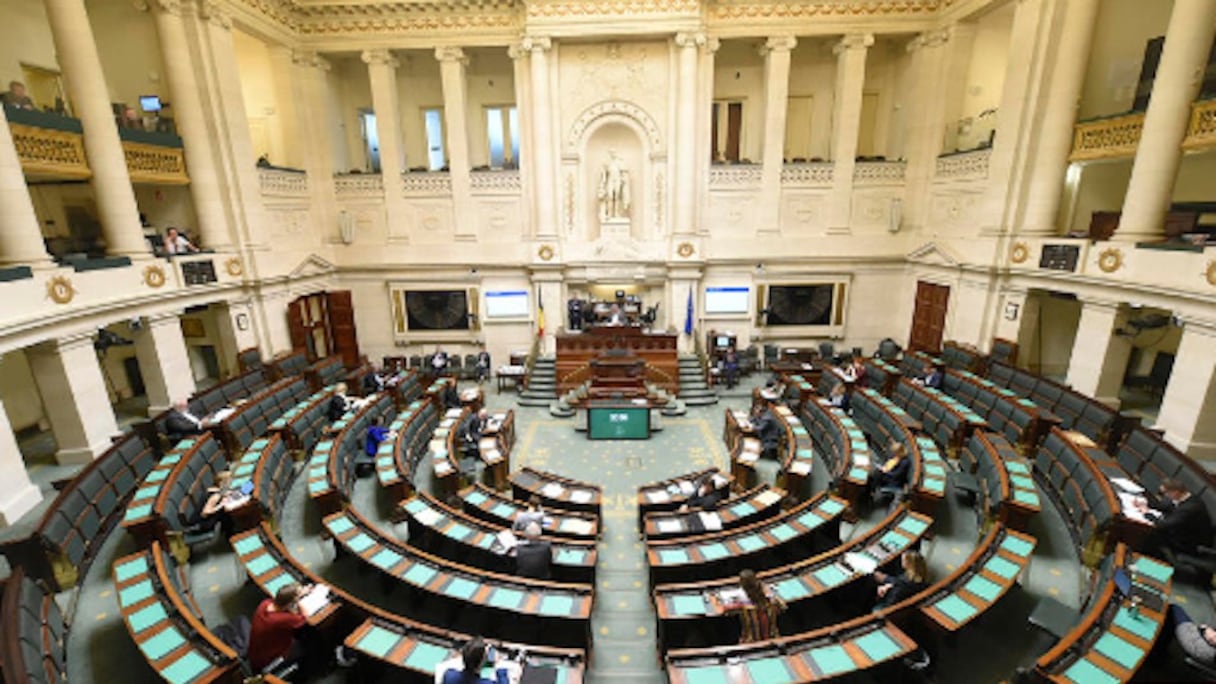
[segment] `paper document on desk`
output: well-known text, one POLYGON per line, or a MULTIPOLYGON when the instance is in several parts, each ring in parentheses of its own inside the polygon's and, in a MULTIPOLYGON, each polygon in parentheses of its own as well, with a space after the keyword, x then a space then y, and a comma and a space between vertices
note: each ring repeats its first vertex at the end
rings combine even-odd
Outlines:
POLYGON ((667 533, 680 532, 683 528, 681 521, 677 519, 662 519, 657 521, 656 526, 660 533, 667 533))
POLYGON ((415 516, 418 521, 424 525, 428 526, 433 526, 441 520, 442 516, 439 512, 431 508, 425 508, 417 513, 415 516))
POLYGON ((717 597, 721 603, 728 606, 736 604, 749 604, 751 603, 743 589, 738 586, 733 588, 722 589, 717 592, 717 597))
POLYGON ((1140 494, 1144 492, 1144 487, 1129 479, 1120 477, 1113 477, 1109 479, 1113 485, 1126 492, 1134 494, 1140 494))
POLYGON ((543 486, 540 491, 543 496, 550 498, 558 498, 564 493, 565 489, 560 483, 550 482, 543 486))
POLYGON ((206 422, 210 424, 219 423, 231 416, 236 410, 234 407, 225 407, 217 410, 206 422))
POLYGON ((593 497, 593 493, 588 490, 572 490, 570 494, 570 500, 575 503, 587 503, 591 501, 593 497))
POLYGON ((1121 513, 1127 518, 1145 524, 1153 525, 1153 521, 1144 514, 1137 506, 1138 495, 1126 492, 1120 491, 1117 492, 1121 505, 1121 513))
MULTIPOLYGON (((564 521, 563 528, 570 533, 581 535, 587 535, 591 533, 593 529, 593 525, 590 521, 579 519, 568 519, 564 521)), ((547 519, 546 527, 552 527, 552 521, 547 519)))
POLYGON ((325 607, 329 602, 330 589, 326 584, 314 585, 309 592, 299 599, 298 605, 302 613, 306 616, 311 616, 325 607))
POLYGON ((755 497, 755 503, 762 507, 766 507, 774 504, 780 501, 781 495, 772 490, 766 490, 755 497))
POLYGON ((701 512, 696 515, 698 515, 705 530, 708 531, 720 531, 722 528, 722 522, 720 516, 715 512, 701 512))
POLYGON ((695 487, 692 481, 685 480, 678 483, 679 493, 686 495, 692 495, 695 491, 695 487))
POLYGON ((496 535, 495 540, 492 547, 495 552, 501 554, 507 554, 519 544, 518 539, 510 529, 504 529, 496 535))
POLYGON ((866 554, 851 552, 846 552, 843 559, 845 563, 855 571, 865 574, 872 574, 879 564, 875 559, 866 554))
POLYGON ((668 492, 664 490, 654 490, 646 493, 646 496, 650 503, 663 503, 670 500, 670 496, 668 492))

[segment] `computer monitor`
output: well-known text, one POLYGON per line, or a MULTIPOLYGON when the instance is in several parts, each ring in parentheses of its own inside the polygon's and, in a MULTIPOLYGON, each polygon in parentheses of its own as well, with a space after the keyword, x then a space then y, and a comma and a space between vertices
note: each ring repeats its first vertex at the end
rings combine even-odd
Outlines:
POLYGON ((730 346, 730 338, 727 336, 717 336, 715 343, 715 347, 722 348, 726 348, 730 346))
POLYGON ((151 113, 152 112, 159 112, 162 108, 162 104, 159 96, 154 95, 139 96, 140 107, 142 111, 151 113))

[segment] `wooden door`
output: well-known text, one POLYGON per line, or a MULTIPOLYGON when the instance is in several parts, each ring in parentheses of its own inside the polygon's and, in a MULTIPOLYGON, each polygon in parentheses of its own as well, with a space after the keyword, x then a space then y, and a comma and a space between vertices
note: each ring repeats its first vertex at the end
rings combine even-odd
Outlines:
POLYGON ((911 332, 909 338, 909 350, 940 353, 949 299, 950 287, 919 281, 918 280, 911 332))
POLYGON ((293 301, 288 305, 287 314, 288 330, 292 348, 296 350, 307 350, 309 333, 306 323, 305 313, 307 305, 307 297, 302 297, 293 301))
POLYGON ((330 329, 330 338, 333 344, 333 353, 341 354, 344 364, 349 368, 354 368, 358 366, 360 356, 351 295, 350 291, 327 292, 330 329))

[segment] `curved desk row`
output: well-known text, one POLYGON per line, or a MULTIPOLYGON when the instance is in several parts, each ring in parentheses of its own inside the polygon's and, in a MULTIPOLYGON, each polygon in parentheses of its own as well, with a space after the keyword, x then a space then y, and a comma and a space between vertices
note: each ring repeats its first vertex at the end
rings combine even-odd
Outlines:
POLYGON ((470 408, 447 408, 432 432, 428 447, 428 457, 432 465, 432 488, 436 495, 446 499, 460 489, 461 469, 458 459, 461 446, 457 444, 459 429, 470 413, 470 408))
MULTIPOLYGON (((458 492, 462 504, 462 508, 466 513, 492 524, 511 527, 518 516, 526 510, 526 506, 520 502, 505 497, 481 484, 475 484, 458 492)), ((569 512, 558 509, 545 509, 544 531, 548 535, 576 540, 591 541, 599 537, 599 520, 589 515, 569 512)))
MULTIPOLYGON (((425 493, 420 492, 400 505, 408 524, 410 545, 456 562, 499 573, 512 574, 515 568, 513 545, 504 541, 506 527, 491 525, 448 507, 425 493)), ((598 553, 594 541, 577 541, 552 539, 552 570, 555 581, 594 583, 598 553)))
POLYGON ((781 460, 781 467, 776 479, 776 484, 796 497, 801 498, 814 465, 812 437, 796 414, 789 407, 782 405, 774 405, 773 414, 785 429, 786 448, 781 460))
POLYGON ((550 506, 566 510, 592 514, 598 519, 601 512, 602 489, 598 486, 546 472, 525 467, 510 476, 514 499, 525 502, 533 495, 538 496, 546 508, 550 506))
POLYGON ((468 611, 482 620, 488 635, 506 636, 524 631, 535 631, 552 645, 584 648, 590 645, 590 616, 593 600, 593 589, 591 585, 549 582, 481 571, 444 560, 405 545, 387 536, 353 510, 328 516, 323 522, 327 533, 334 539, 335 547, 343 549, 386 575, 397 579, 399 585, 446 603, 455 611, 468 611))
POLYGON ((255 526, 263 520, 277 521, 295 476, 294 462, 280 435, 275 433, 269 437, 257 439, 233 466, 230 487, 236 491, 248 486, 253 487, 248 501, 228 510, 236 530, 245 530, 255 526))
POLYGON ((396 434, 392 440, 384 440, 378 446, 375 464, 378 483, 389 492, 390 501, 397 502, 414 493, 414 473, 425 446, 437 422, 438 412, 433 402, 417 399, 401 409, 389 428, 396 434))
POLYGON ((703 533, 730 530, 774 517, 780 512, 780 505, 786 494, 783 490, 760 485, 740 495, 719 503, 713 511, 669 511, 648 513, 645 517, 642 530, 647 539, 665 539, 703 533))
POLYGON ((786 557, 800 557, 811 551, 821 539, 831 540, 832 545, 839 543, 839 518, 846 506, 844 501, 824 492, 775 517, 724 533, 717 533, 671 540, 647 541, 647 555, 652 585, 667 582, 707 579, 729 575, 746 567, 758 570, 780 565, 786 557))
POLYGON ((968 562, 962 565, 944 586, 919 607, 922 614, 948 632, 957 631, 978 617, 997 602, 1012 586, 1028 566, 1037 540, 1029 535, 1014 531, 1001 524, 996 524, 975 551, 968 562))
POLYGON ((1019 396, 1011 390, 999 386, 989 380, 968 371, 951 369, 947 372, 942 382, 942 390, 962 402, 987 420, 991 429, 1002 434, 1013 444, 1023 456, 1031 455, 1051 427, 1060 423, 1060 419, 1036 404, 1033 400, 1019 396))
POLYGON ((872 450, 884 456, 890 442, 902 443, 913 463, 909 479, 913 509, 922 512, 932 512, 945 494, 946 478, 946 467, 938 447, 930 437, 917 435, 921 426, 901 408, 874 390, 864 389, 852 393, 853 418, 869 438, 872 450))
POLYGON ((1029 524, 1029 519, 1041 510, 1041 502, 1034 480, 1030 463, 1019 455, 1015 447, 1004 437, 997 433, 976 431, 959 455, 960 472, 956 475, 983 498, 985 504, 978 508, 992 518, 1000 521, 1016 530, 1025 530, 1029 524))
POLYGON ((852 419, 841 409, 832 407, 826 400, 813 400, 804 403, 801 412, 803 422, 808 428, 819 453, 830 467, 832 485, 837 495, 845 499, 854 511, 865 490, 872 465, 870 451, 863 432, 852 419))
POLYGON ((328 404, 336 389, 331 386, 319 390, 289 409, 270 424, 268 433, 279 433, 296 460, 302 460, 314 448, 328 424, 328 404))
POLYGON ((302 377, 294 376, 277 381, 246 400, 233 407, 230 413, 216 424, 209 427, 231 458, 235 458, 258 437, 264 435, 271 425, 286 412, 294 407, 309 394, 309 386, 302 377))
POLYGON ((906 411, 912 418, 920 423, 920 429, 931 437, 944 449, 951 458, 956 458, 959 450, 974 430, 988 428, 987 421, 956 399, 940 390, 922 385, 904 378, 895 389, 892 400, 906 411))
MULTIPOLYGON (((346 645, 385 664, 428 677, 433 676, 435 665, 469 639, 467 635, 393 614, 361 600, 340 588, 331 586, 328 604, 309 617, 309 622, 315 626, 342 622, 342 633, 348 633, 346 645), (370 628, 369 623, 390 634, 383 634, 370 628)), ((289 554, 267 522, 230 540, 234 551, 254 583, 258 585, 266 596, 273 596, 281 586, 289 582, 304 584, 326 584, 323 579, 305 567, 289 554)), ((546 666, 562 664, 568 683, 575 684, 582 681, 586 658, 583 649, 563 649, 544 646, 493 642, 496 648, 515 650, 522 647, 529 651, 528 662, 546 666)))
MULTIPOLYGON (((227 461, 219 443, 209 433, 183 439, 174 450, 162 457, 156 467, 146 476, 129 503, 121 524, 142 548, 154 540, 168 544, 170 532, 180 532, 202 508, 207 496, 207 488, 214 483, 215 474, 226 467, 227 461)), ((179 559, 184 560, 183 551, 178 549, 179 559)))
POLYGON ((340 510, 347 499, 355 478, 354 473, 355 455, 362 453, 367 428, 375 418, 392 419, 394 407, 389 397, 381 392, 369 396, 360 408, 332 424, 330 437, 317 443, 306 469, 308 497, 318 505, 322 516, 340 510))

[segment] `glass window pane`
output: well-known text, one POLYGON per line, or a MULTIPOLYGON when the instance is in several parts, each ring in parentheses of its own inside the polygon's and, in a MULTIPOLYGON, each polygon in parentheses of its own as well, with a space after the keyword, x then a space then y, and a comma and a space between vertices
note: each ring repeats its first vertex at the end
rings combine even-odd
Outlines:
POLYGON ((442 116, 442 109, 427 109, 425 113, 425 123, 428 151, 428 168, 433 171, 442 169, 446 164, 446 158, 444 146, 442 116))
POLYGON ((501 168, 504 164, 504 138, 502 110, 498 108, 487 108, 487 132, 489 145, 490 167, 495 168, 501 168))
POLYGON ((510 107, 508 110, 510 146, 511 152, 511 158, 515 166, 518 167, 519 157, 519 129, 517 111, 516 107, 510 107))

